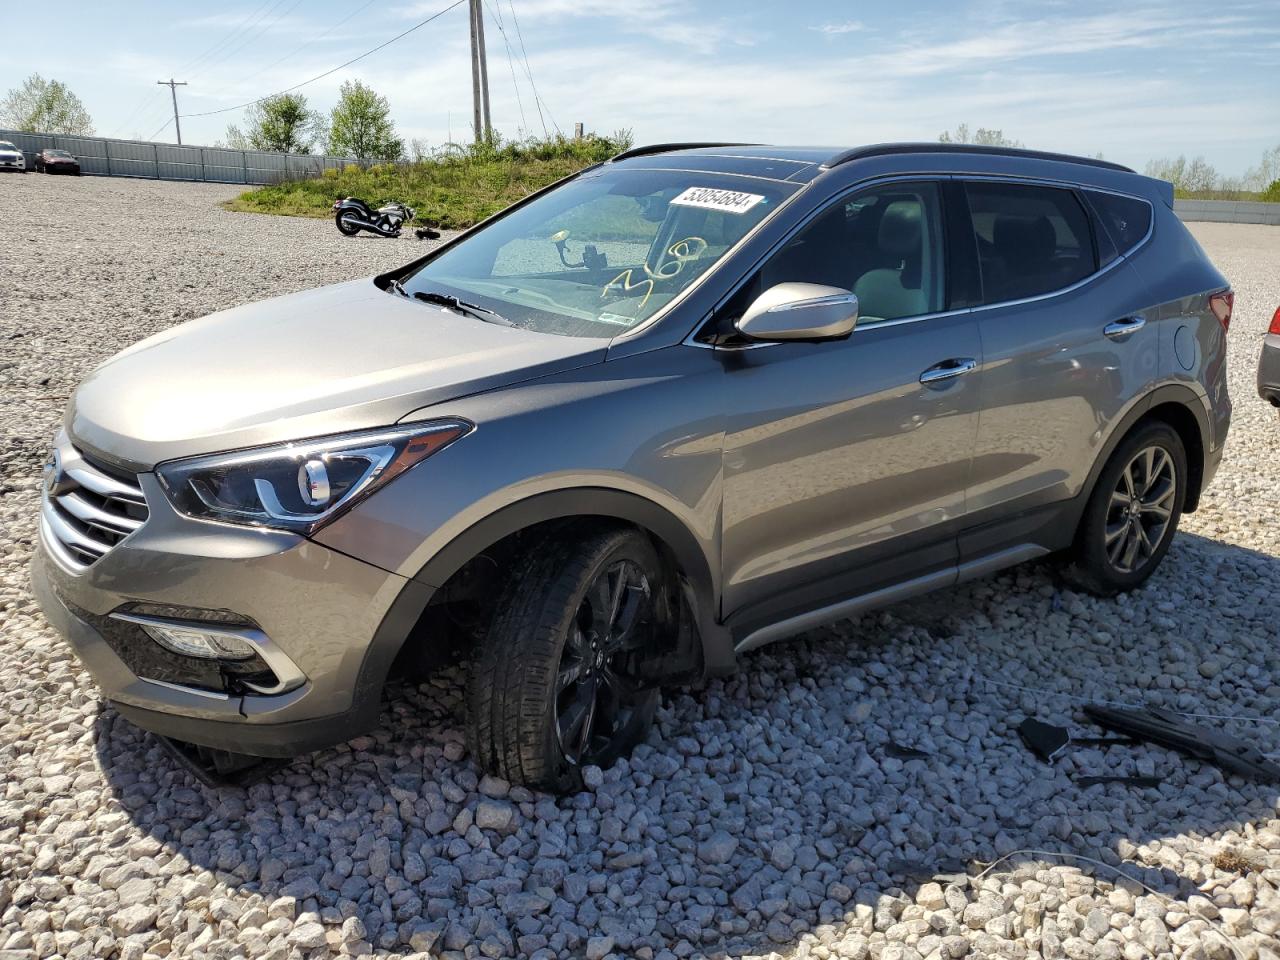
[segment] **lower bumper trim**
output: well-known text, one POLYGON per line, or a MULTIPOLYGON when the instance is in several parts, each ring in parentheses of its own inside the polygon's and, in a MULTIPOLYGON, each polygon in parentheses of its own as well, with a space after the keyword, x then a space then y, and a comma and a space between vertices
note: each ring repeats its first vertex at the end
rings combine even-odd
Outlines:
POLYGON ((378 715, 354 711, 310 720, 273 724, 255 724, 219 721, 155 711, 113 701, 112 705, 121 716, 142 729, 160 736, 230 753, 259 757, 287 759, 335 745, 367 732, 376 725, 378 715))

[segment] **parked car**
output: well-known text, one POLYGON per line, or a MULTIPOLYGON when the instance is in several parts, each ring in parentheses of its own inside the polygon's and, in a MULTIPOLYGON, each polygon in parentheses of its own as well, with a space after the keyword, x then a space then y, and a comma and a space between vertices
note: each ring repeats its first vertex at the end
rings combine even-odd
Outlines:
POLYGON ((65 149, 43 149, 35 155, 34 167, 37 172, 50 173, 63 173, 81 175, 81 169, 78 159, 65 149))
POLYGON ((223 753, 286 757, 348 739, 376 725, 383 683, 394 668, 424 668, 459 646, 471 660, 468 731, 476 762, 508 780, 555 790, 576 789, 586 764, 607 765, 646 735, 663 686, 732 670, 745 652, 863 610, 1056 553, 1071 583, 1104 597, 1141 586, 1219 466, 1231 414, 1225 368, 1231 289, 1172 211, 1172 187, 1112 163, 1022 150, 914 143, 843 150, 702 144, 634 149, 535 194, 410 264, 381 275, 228 310, 154 335, 98 368, 74 391, 45 476, 34 584, 41 603, 122 715, 145 729, 223 753))
POLYGON ((0 170, 26 172, 25 154, 11 142, 0 139, 0 170))
POLYGON ((1273 316, 1262 346, 1257 377, 1257 385, 1259 394, 1262 398, 1276 407, 1280 407, 1280 307, 1278 307, 1273 316))

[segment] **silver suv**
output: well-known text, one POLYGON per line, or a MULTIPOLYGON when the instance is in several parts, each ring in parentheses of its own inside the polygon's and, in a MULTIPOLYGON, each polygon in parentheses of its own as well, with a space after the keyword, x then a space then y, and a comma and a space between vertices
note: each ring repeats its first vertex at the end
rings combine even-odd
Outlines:
POLYGON ((1224 361, 1232 292, 1172 211, 1172 187, 1111 163, 1026 151, 920 144, 831 149, 689 144, 636 149, 537 193, 401 270, 214 314, 147 339, 101 366, 75 391, 46 473, 34 583, 43 607, 124 717, 227 765, 238 755, 285 757, 345 740, 377 724, 384 683, 393 670, 427 670, 460 653, 470 661, 469 730, 475 760, 506 779, 558 791, 578 787, 585 765, 606 765, 644 737, 663 686, 732 670, 740 654, 843 616, 1053 553, 1071 584, 1105 596, 1136 587, 1150 576, 1220 462, 1230 416, 1224 361))

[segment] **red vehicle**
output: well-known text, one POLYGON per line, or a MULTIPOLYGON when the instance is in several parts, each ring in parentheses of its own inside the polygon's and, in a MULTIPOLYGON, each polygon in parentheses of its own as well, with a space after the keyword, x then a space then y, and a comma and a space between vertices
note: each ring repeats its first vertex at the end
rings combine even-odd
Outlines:
POLYGON ((62 149, 45 149, 35 155, 34 167, 37 172, 51 173, 64 173, 81 175, 81 168, 77 158, 67 151, 62 149))

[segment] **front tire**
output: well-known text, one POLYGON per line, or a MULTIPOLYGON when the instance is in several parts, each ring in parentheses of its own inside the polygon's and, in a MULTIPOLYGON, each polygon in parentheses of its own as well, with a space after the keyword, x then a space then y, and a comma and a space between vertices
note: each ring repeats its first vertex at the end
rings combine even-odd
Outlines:
POLYGON ((660 561, 650 541, 636 530, 604 530, 579 540, 553 537, 534 549, 516 570, 500 601, 472 672, 468 688, 469 732, 473 754, 484 769, 509 781, 558 793, 581 790, 584 766, 608 767, 645 737, 659 701, 659 690, 636 679, 636 661, 666 626, 669 611, 660 561))
POLYGON ((1177 431, 1163 422, 1150 422, 1123 439, 1103 469, 1086 506, 1068 563, 1061 572, 1070 584, 1096 595, 1108 597, 1140 587, 1152 574, 1167 553, 1182 512, 1188 474, 1186 449, 1177 431))

